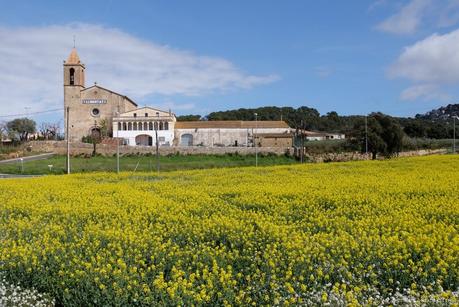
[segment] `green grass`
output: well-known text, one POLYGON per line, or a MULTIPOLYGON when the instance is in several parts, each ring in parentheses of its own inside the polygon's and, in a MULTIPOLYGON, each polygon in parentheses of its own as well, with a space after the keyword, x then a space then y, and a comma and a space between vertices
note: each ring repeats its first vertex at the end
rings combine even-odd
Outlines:
MULTIPOLYGON (((160 157, 160 171, 168 171, 192 169, 198 169, 226 167, 255 166, 255 156, 225 155, 220 156, 214 155, 190 155, 188 156, 178 155, 160 157)), ((71 169, 72 173, 103 171, 116 171, 116 157, 106 157, 102 156, 90 157, 81 157, 71 157, 71 169)), ((24 171, 22 174, 30 174, 34 175, 45 174, 64 174, 66 171, 66 156, 55 156, 48 159, 24 162, 24 171), (48 165, 53 165, 51 172, 48 165)), ((120 171, 134 171, 137 166, 137 171, 156 171, 156 156, 139 156, 122 156, 120 159, 120 171)), ((262 166, 297 163, 292 157, 269 155, 265 156, 258 155, 258 164, 262 166)), ((0 164, 0 173, 11 174, 21 174, 21 163, 13 163, 11 164, 0 164)))

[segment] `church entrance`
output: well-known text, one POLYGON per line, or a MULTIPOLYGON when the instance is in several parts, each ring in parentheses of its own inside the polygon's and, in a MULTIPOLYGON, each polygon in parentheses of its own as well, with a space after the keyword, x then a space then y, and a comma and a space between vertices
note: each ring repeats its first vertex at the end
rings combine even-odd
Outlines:
POLYGON ((139 135, 135 137, 136 145, 139 146, 152 146, 153 144, 152 140, 154 139, 151 136, 142 134, 144 135, 139 135))

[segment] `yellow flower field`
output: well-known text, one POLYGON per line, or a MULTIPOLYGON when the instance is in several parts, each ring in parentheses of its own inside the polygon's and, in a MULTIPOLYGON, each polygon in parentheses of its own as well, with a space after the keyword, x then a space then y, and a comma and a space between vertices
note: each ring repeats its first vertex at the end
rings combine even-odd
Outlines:
POLYGON ((141 173, 74 175, 0 181, 0 271, 9 282, 35 288, 54 297, 58 303, 66 305, 205 305, 274 305, 330 303, 334 305, 423 303, 457 305, 459 300, 459 156, 447 155, 379 161, 220 169, 176 172, 161 174, 141 173))

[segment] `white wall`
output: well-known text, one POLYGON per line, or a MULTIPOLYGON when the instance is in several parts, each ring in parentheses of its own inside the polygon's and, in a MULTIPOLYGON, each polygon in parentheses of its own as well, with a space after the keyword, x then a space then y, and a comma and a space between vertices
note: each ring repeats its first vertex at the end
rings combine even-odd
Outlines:
POLYGON ((287 128, 260 128, 256 129, 224 128, 198 128, 196 129, 175 129, 175 140, 174 145, 181 146, 181 136, 185 134, 191 134, 193 137, 193 146, 203 145, 204 146, 216 146, 220 145, 227 146, 235 146, 236 140, 238 146, 252 146, 252 139, 253 133, 259 134, 264 133, 284 133, 290 130, 287 128))
MULTIPOLYGON (((128 140, 128 145, 132 146, 136 146, 136 136, 141 135, 148 135, 152 137, 153 141, 153 146, 157 145, 156 144, 156 136, 154 130, 148 130, 144 131, 140 130, 122 130, 118 131, 115 131, 114 136, 128 140)), ((173 145, 174 134, 173 130, 158 130, 158 140, 160 140, 160 137, 164 137, 164 141, 159 141, 159 145, 161 146, 169 144, 169 147, 173 145)))

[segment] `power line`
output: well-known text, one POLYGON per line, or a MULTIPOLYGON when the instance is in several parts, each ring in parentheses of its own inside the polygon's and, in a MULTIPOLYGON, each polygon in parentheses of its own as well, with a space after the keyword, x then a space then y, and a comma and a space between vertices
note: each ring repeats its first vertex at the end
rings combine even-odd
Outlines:
POLYGON ((58 108, 60 109, 53 109, 41 111, 35 112, 30 112, 19 114, 1 115, 0 114, 0 118, 16 117, 19 116, 27 116, 39 114, 48 113, 52 112, 63 111, 63 108, 58 108))

